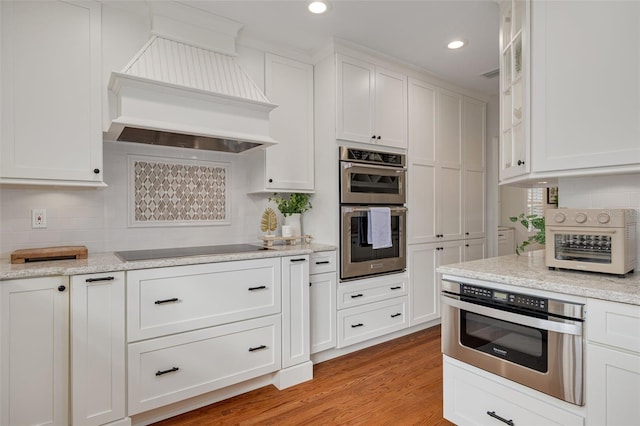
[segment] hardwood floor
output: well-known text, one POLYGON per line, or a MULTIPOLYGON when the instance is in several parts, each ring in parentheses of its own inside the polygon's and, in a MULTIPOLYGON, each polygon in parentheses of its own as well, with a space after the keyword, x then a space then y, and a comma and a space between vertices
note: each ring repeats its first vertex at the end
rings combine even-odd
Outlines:
POLYGON ((438 326, 335 359, 314 365, 314 380, 280 391, 271 385, 158 423, 163 426, 227 425, 404 425, 452 425, 442 418, 442 356, 440 350, 440 327, 438 326))

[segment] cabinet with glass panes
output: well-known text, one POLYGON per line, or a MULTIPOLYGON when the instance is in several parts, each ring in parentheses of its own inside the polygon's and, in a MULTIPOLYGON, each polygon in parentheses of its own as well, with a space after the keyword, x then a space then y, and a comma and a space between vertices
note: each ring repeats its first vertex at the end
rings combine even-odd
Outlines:
POLYGON ((525 0, 512 0, 500 2, 501 18, 500 49, 501 50, 500 73, 501 78, 500 85, 501 132, 500 139, 500 180, 506 179, 530 172, 528 129, 529 124, 527 106, 528 98, 528 77, 529 73, 528 54, 528 28, 527 21, 528 17, 529 1, 525 0))

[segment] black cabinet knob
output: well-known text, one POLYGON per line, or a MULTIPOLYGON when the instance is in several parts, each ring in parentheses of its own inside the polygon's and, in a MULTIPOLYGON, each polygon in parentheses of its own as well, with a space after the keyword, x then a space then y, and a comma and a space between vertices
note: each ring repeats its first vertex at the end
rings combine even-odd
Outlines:
POLYGON ((525 163, 525 162, 521 160, 518 160, 517 163, 518 166, 526 164, 525 163))
POLYGON ((57 286, 59 287, 57 288, 59 292, 64 292, 66 289, 67 288, 63 285, 59 285, 61 286, 57 286))
POLYGON ((469 232, 465 232, 465 235, 470 235, 470 233, 469 232))
POLYGON ((96 168, 93 170, 94 174, 98 174, 100 173, 100 169, 96 168))
POLYGON ((377 136, 377 139, 380 140, 381 138, 381 136, 377 136))
POLYGON ((370 138, 372 139, 376 139, 376 135, 374 135, 370 138))
POLYGON ((273 179, 269 178, 271 179, 268 179, 268 181, 269 183, 273 183, 273 179))

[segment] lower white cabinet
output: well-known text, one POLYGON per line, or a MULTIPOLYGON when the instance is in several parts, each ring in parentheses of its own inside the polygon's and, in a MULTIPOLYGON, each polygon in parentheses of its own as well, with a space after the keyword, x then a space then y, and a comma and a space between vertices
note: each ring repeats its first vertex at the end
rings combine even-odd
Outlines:
POLYGON ((281 366, 280 315, 265 317, 158 338, 129 344, 128 353, 128 412, 132 415, 211 391, 278 370, 281 366))
POLYGON ((463 261, 465 262, 475 260, 484 259, 486 256, 486 238, 478 238, 476 239, 466 239, 464 242, 464 246, 463 261))
POLYGON ((111 272, 110 273, 71 276, 71 425, 101 425, 121 419, 126 416, 125 369, 125 279, 124 272, 111 272))
POLYGON ((597 426, 640 425, 640 306, 589 299, 587 303, 588 317, 586 323, 587 340, 586 351, 586 390, 587 424, 597 426))
POLYGON ((317 353, 335 347, 337 342, 336 335, 336 312, 337 284, 336 251, 317 252, 312 254, 310 260, 309 294, 310 304, 310 324, 311 354, 317 353))
POLYGON ((69 277, 43 277, 3 281, 0 285, 0 425, 68 425, 69 333, 69 277))
POLYGON ((310 360, 310 325, 309 302, 309 256, 305 255, 282 257, 282 290, 283 295, 282 312, 282 342, 283 346, 282 357, 282 367, 286 368, 310 360))
POLYGON ((521 426, 529 425, 534 426, 546 425, 580 426, 584 425, 584 417, 561 406, 570 404, 558 400, 558 404, 553 404, 546 398, 536 398, 517 385, 499 377, 462 363, 444 356, 443 365, 443 414, 446 419, 458 425, 476 425, 480 426, 493 425, 497 426, 507 424, 521 426))
POLYGON ((403 296, 395 298, 368 304, 338 311, 338 347, 344 347, 380 336, 407 328, 409 323, 407 314, 408 304, 407 296, 403 296))

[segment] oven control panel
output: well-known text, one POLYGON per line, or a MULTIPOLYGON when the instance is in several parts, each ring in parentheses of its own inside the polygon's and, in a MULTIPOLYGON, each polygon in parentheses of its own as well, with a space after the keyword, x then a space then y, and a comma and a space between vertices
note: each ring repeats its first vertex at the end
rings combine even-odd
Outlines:
POLYGON ((533 296, 490 289, 462 284, 460 287, 460 294, 466 296, 483 299, 488 301, 495 302, 511 306, 528 308, 533 310, 546 312, 548 308, 548 299, 540 298, 533 296))

